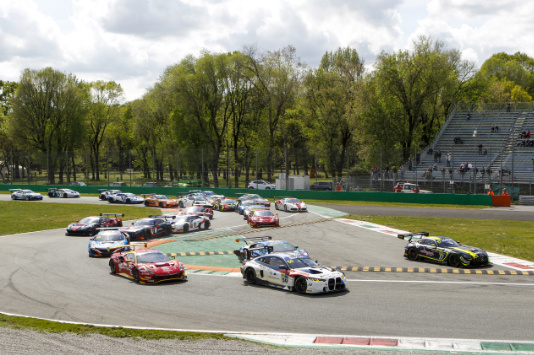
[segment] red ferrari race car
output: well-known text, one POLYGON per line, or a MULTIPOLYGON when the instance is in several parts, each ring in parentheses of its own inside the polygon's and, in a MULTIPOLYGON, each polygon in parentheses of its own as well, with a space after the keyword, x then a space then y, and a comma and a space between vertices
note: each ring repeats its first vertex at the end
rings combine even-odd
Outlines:
POLYGON ((154 284, 167 281, 187 280, 187 274, 184 266, 182 262, 178 260, 172 260, 165 254, 160 251, 151 249, 142 249, 116 253, 111 255, 109 263, 111 274, 118 274, 134 280, 135 282, 143 284, 154 284))
POLYGON ((213 219, 213 209, 212 209, 208 207, 196 206, 191 206, 193 207, 188 207, 184 209, 177 213, 176 214, 177 216, 194 215, 201 216, 205 216, 209 218, 209 219, 213 219))
POLYGON ((248 219, 250 224, 252 228, 264 226, 272 226, 279 227, 279 217, 269 210, 256 210, 251 213, 248 219))

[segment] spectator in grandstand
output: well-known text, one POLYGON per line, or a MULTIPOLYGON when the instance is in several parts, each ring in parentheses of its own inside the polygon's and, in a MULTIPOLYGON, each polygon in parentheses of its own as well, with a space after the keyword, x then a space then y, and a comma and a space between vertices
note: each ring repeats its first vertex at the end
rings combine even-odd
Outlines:
POLYGON ((482 155, 483 153, 483 144, 481 143, 479 144, 478 145, 478 151, 479 155, 482 155))
POLYGON ((509 101, 507 104, 507 112, 510 112, 511 110, 511 105, 509 101))
POLYGON ((466 120, 470 120, 471 116, 471 114, 469 111, 466 116, 466 120))
POLYGON ((405 174, 405 167, 403 166, 401 166, 400 171, 400 179, 403 180, 404 180, 405 174))
POLYGON ((419 164, 420 162, 420 157, 421 153, 419 152, 417 152, 416 155, 416 164, 419 164))
POLYGON ((440 150, 438 150, 437 153, 438 163, 441 163, 441 158, 442 154, 440 150))
POLYGON ((450 167, 451 165, 451 154, 449 153, 447 153, 446 157, 447 163, 447 167, 450 167))
POLYGON ((534 157, 532 158, 533 164, 533 172, 534 170, 534 157))
POLYGON ((494 133, 495 131, 495 126, 492 126, 491 129, 491 133, 494 133))

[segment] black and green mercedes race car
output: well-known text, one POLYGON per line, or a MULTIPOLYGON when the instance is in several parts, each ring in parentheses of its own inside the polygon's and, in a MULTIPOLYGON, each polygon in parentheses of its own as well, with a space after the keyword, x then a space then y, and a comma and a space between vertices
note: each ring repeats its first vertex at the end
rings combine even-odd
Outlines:
POLYGON ((454 267, 471 267, 484 266, 489 264, 489 260, 487 252, 482 249, 460 244, 451 238, 440 236, 430 236, 425 232, 418 233, 398 234, 399 239, 408 239, 408 243, 405 247, 404 256, 411 260, 417 260, 428 261, 443 264, 447 264, 454 267))

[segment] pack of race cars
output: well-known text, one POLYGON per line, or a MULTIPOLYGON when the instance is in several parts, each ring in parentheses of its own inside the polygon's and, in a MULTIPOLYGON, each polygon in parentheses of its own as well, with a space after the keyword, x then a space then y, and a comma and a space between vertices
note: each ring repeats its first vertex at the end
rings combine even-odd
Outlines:
MULTIPOLYGON (((127 226, 123 224, 121 214, 103 214, 83 218, 67 227, 66 235, 91 235, 88 246, 89 257, 110 257, 109 265, 111 273, 124 276, 142 284, 151 284, 176 280, 187 280, 187 273, 182 263, 157 250, 147 249, 149 241, 156 238, 166 238, 174 234, 206 230, 210 229, 215 210, 222 215, 230 211, 240 214, 252 228, 267 226, 276 227, 280 225, 279 216, 270 210, 270 201, 256 194, 241 194, 236 198, 195 191, 173 200, 166 196, 152 194, 142 198, 116 190, 102 191, 99 198, 114 203, 137 203, 162 209, 174 207, 178 210, 162 214, 154 214, 138 220, 127 226)), ((337 292, 347 290, 346 278, 342 271, 320 265, 311 259, 308 252, 284 240, 275 240, 265 237, 237 238, 243 245, 234 252, 241 264, 240 271, 247 284, 266 284, 305 294, 337 292)), ((405 247, 404 256, 410 260, 431 262, 449 265, 453 267, 477 267, 491 265, 487 253, 481 249, 459 244, 451 238, 430 235, 422 232, 399 235, 400 239, 407 239, 408 243, 405 247)), ((292 197, 275 198, 274 209, 289 212, 307 212, 308 207, 304 202, 292 197)), ((25 197, 16 197, 22 199, 30 199, 25 197)))

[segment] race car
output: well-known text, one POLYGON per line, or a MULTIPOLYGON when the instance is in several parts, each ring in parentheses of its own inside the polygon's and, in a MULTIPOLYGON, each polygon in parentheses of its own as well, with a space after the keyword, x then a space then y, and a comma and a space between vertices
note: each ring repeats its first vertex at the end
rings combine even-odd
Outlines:
POLYGON ((48 197, 54 198, 58 197, 65 198, 78 198, 80 197, 80 193, 76 191, 66 188, 48 188, 48 197))
POLYGON ((279 227, 279 217, 269 210, 255 210, 251 212, 248 218, 248 222, 252 228, 264 226, 272 226, 279 227))
POLYGON ((308 252, 303 249, 299 249, 298 246, 294 246, 285 240, 272 240, 272 236, 266 236, 262 237, 248 237, 236 239, 236 242, 245 242, 245 245, 241 246, 239 250, 234 250, 234 253, 238 258, 241 263, 247 260, 271 253, 294 255, 299 255, 305 257, 309 256, 308 252))
POLYGON ((105 190, 99 189, 99 199, 105 201, 107 201, 111 195, 117 194, 123 192, 120 190, 111 190, 103 189, 105 190))
POLYGON ((172 260, 165 254, 159 250, 147 249, 133 249, 135 250, 115 253, 111 255, 109 263, 111 274, 117 274, 134 280, 135 282, 143 284, 154 284, 168 281, 187 280, 187 274, 184 266, 182 262, 178 260, 172 260))
POLYGON ((164 208, 178 208, 179 206, 179 201, 175 199, 171 199, 164 195, 151 194, 150 196, 145 199, 144 203, 146 206, 150 206, 164 208))
POLYGON ((404 256, 411 260, 417 260, 428 261, 443 264, 447 264, 454 267, 469 267, 484 266, 490 263, 487 252, 482 249, 460 244, 451 238, 440 236, 429 236, 429 233, 424 232, 416 233, 398 234, 399 239, 408 239, 408 243, 405 247, 404 256))
POLYGON ((247 224, 249 222, 249 218, 252 213, 253 212, 259 210, 269 210, 269 208, 268 208, 263 205, 259 205, 253 204, 255 205, 250 205, 245 207, 243 210, 243 219, 247 220, 247 224))
POLYGON ((275 253, 258 257, 244 262, 241 266, 241 274, 248 284, 258 284, 263 283, 284 288, 304 294, 323 293, 338 292, 347 290, 346 280, 343 272, 327 267, 319 265, 309 258, 298 255, 291 255, 275 253))
POLYGON ((394 193, 395 192, 410 193, 416 193, 429 194, 433 192, 429 190, 421 190, 419 186, 415 184, 407 182, 398 182, 393 188, 394 193))
POLYGON ((194 215, 201 216, 205 216, 209 218, 210 220, 213 219, 213 211, 212 209, 208 207, 196 206, 191 206, 193 207, 188 207, 176 213, 177 216, 194 215))
POLYGON ((171 222, 167 219, 159 216, 157 217, 149 216, 151 217, 140 219, 136 221, 131 225, 125 228, 123 228, 120 230, 130 236, 130 240, 148 240, 157 237, 162 237, 171 235, 172 229, 171 222))
POLYGON ((296 198, 290 197, 285 197, 283 198, 277 199, 275 202, 275 209, 278 210, 283 210, 287 212, 307 212, 307 207, 306 203, 303 202, 296 198))
POLYGON ((219 198, 213 202, 213 208, 219 211, 235 211, 236 205, 237 204, 236 200, 232 199, 224 198, 219 198))
POLYGON ((71 224, 67 228, 66 235, 80 235, 84 236, 86 235, 91 236, 97 234, 97 229, 101 228, 112 227, 119 227, 123 226, 122 219, 118 217, 124 217, 124 214, 106 213, 102 213, 98 216, 94 216, 86 217, 81 220, 71 224))
POLYGON ((33 192, 32 190, 26 189, 9 189, 11 190, 8 190, 12 192, 11 197, 12 200, 24 200, 28 201, 33 200, 42 200, 43 196, 39 193, 33 192))
POLYGON ((247 193, 249 194, 238 193, 235 195, 241 195, 237 200, 238 204, 239 204, 245 201, 251 200, 255 200, 258 204, 262 204, 268 207, 270 207, 270 201, 257 194, 247 193))
POLYGON ((129 237, 124 233, 123 233, 116 228, 111 229, 101 229, 96 236, 90 239, 89 243, 88 248, 89 257, 107 257, 116 252, 120 251, 127 250, 130 243, 129 237))
POLYGON ((122 193, 113 194, 109 196, 108 202, 113 203, 135 204, 140 204, 145 202, 145 200, 143 197, 136 195, 132 193, 124 193, 120 192, 122 193))
POLYGON ((245 209, 250 206, 255 205, 259 205, 255 203, 255 200, 244 200, 246 201, 241 201, 237 206, 235 211, 239 214, 241 214, 242 215, 245 209))
POLYGON ((185 215, 181 216, 171 216, 174 218, 171 220, 172 230, 173 233, 186 233, 192 231, 206 230, 210 228, 211 223, 209 217, 204 216, 192 215, 185 215))

